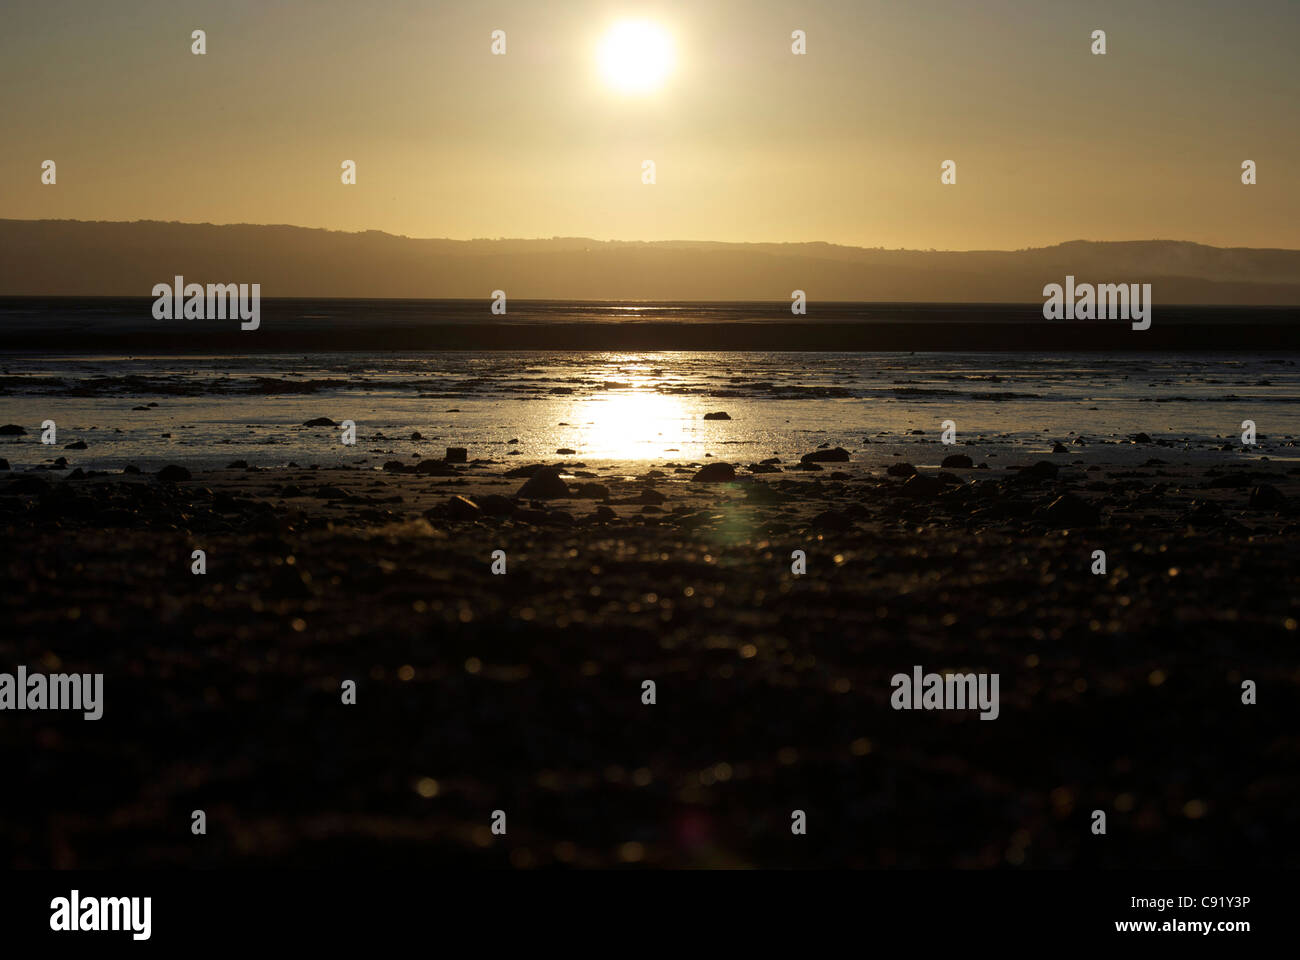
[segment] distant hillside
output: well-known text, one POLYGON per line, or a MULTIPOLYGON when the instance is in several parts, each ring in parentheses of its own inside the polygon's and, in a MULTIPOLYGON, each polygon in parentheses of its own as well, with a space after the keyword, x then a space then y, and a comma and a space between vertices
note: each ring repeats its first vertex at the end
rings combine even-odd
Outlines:
POLYGON ((420 240, 377 232, 350 233, 286 226, 188 224, 169 222, 0 221, 0 295, 92 295, 147 296, 153 285, 181 274, 190 282, 258 282, 264 297, 487 298, 498 288, 514 299, 782 300, 800 288, 814 301, 1041 302, 1043 285, 1073 274, 1079 283, 1151 282, 1155 301, 1165 304, 1300 305, 1300 251, 1213 247, 1180 241, 1073 242, 1030 250, 949 252, 868 249, 817 243, 608 242, 568 238, 533 240, 420 240))

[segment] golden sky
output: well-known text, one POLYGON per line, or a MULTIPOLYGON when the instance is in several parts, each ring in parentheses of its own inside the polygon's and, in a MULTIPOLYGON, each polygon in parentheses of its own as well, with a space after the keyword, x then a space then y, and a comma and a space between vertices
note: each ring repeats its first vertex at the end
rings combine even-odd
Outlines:
POLYGON ((1070 3, 1047 0, 691 0, 659 3, 517 0, 344 2, 340 0, 122 0, 113 3, 7 0, 0 14, 0 217, 278 223, 449 238, 582 236, 629 240, 810 241, 926 249, 1012 249, 1076 239, 1176 239, 1235 246, 1300 247, 1299 2, 1172 0, 1070 3), (671 39, 675 62, 662 87, 638 95, 615 90, 598 69, 597 44, 611 26, 629 19, 656 22, 671 39), (357 161, 357 185, 340 184, 340 162, 357 161), (57 162, 57 185, 41 185, 41 162, 57 162), (1241 162, 1258 164, 1258 184, 1241 185, 1241 162), (940 163, 956 161, 957 184, 940 184, 940 163), (207 33, 207 54, 191 54, 191 30, 207 33), (506 30, 507 54, 489 52, 494 29, 506 30), (1107 33, 1106 56, 1089 53, 1096 28, 1107 33), (795 28, 807 33, 807 55, 790 52, 795 28), (656 184, 642 184, 642 161, 656 162, 656 184))

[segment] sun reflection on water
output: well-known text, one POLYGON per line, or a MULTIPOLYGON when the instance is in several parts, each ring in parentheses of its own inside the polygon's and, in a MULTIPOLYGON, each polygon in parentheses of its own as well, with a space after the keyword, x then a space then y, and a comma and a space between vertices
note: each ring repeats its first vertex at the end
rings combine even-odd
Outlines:
POLYGON ((594 457, 616 459, 641 459, 658 457, 667 449, 692 440, 695 431, 694 420, 679 397, 667 395, 644 389, 630 389, 598 394, 583 403, 581 410, 583 417, 582 444, 586 453, 594 457))

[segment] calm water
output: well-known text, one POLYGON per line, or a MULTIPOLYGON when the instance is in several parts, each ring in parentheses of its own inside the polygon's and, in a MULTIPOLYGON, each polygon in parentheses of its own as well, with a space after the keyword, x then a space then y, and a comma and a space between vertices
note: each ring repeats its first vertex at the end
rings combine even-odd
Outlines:
POLYGON ((237 458, 265 467, 296 463, 380 465, 384 460, 442 456, 445 446, 467 446, 470 456, 514 462, 557 458, 557 448, 573 448, 576 460, 696 461, 711 457, 746 463, 776 455, 786 459, 826 443, 846 446, 857 459, 886 461, 900 452, 919 465, 938 462, 948 450, 937 443, 941 420, 954 420, 961 441, 982 443, 980 453, 1014 449, 1045 452, 1052 442, 1082 435, 1094 441, 1079 454, 1143 460, 1159 453, 1148 446, 1102 446, 1140 431, 1168 441, 1183 461, 1207 455, 1225 439, 1239 439, 1243 419, 1255 420, 1263 442, 1254 454, 1289 460, 1297 453, 1287 442, 1300 434, 1300 368, 1295 355, 1245 356, 950 354, 466 352, 430 354, 329 354, 183 358, 10 356, 0 360, 0 422, 23 425, 28 436, 0 439, 0 454, 21 470, 65 456, 73 467, 116 470, 130 462, 147 469, 175 461, 194 467, 224 466, 237 458), (344 448, 336 430, 303 427, 304 421, 321 416, 357 422, 358 444, 344 448), (39 444, 40 423, 49 418, 58 424, 56 448, 39 444), (730 421, 703 421, 710 411, 727 411, 730 421), (63 450, 77 439, 87 442, 87 450, 63 450))

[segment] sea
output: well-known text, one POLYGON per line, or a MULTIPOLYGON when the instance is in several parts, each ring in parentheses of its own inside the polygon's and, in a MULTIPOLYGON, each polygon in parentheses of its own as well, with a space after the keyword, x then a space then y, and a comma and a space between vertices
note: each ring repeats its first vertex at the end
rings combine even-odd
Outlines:
POLYGON ((900 456, 919 466, 936 465, 956 448, 942 443, 944 431, 975 459, 1039 458, 1060 442, 1077 455, 1105 450, 1109 461, 1224 457, 1220 447, 1231 443, 1240 455, 1295 460, 1300 429, 1300 356, 989 352, 611 351, 498 350, 177 356, 0 353, 0 424, 22 427, 24 434, 0 436, 0 453, 14 470, 49 468, 62 456, 69 469, 120 471, 129 463, 147 471, 172 462, 195 468, 225 467, 238 461, 267 468, 295 465, 381 467, 386 461, 442 458, 447 447, 464 447, 470 460, 682 463, 715 460, 746 464, 776 457, 785 462, 823 446, 843 446, 857 459, 885 465, 900 456), (356 424, 356 445, 345 445, 340 427, 308 427, 306 422, 321 417, 356 424), (1258 444, 1241 444, 1245 421, 1253 422, 1258 444), (39 442, 47 420, 55 423, 54 444, 39 442))

